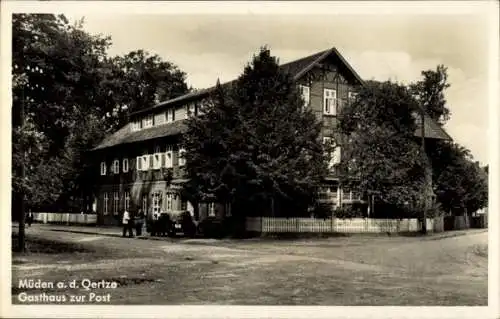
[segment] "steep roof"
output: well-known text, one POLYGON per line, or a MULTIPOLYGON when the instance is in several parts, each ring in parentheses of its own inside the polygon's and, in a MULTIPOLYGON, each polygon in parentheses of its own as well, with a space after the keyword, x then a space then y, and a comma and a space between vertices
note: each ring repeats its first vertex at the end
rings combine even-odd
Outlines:
MULTIPOLYGON (((104 149, 122 144, 128 144, 163 137, 171 136, 183 133, 186 131, 185 121, 175 121, 175 122, 137 131, 131 131, 130 124, 125 126, 113 134, 105 138, 94 150, 104 149)), ((281 70, 293 76, 294 80, 298 80, 315 66, 322 62, 328 57, 332 57, 340 62, 339 65, 347 76, 353 81, 358 83, 364 86, 364 82, 361 78, 342 56, 336 48, 332 48, 280 65, 281 70)), ((194 91, 167 101, 162 102, 152 107, 135 112, 132 115, 142 114, 176 105, 184 104, 190 101, 198 100, 208 96, 216 87, 194 91)), ((426 116, 424 124, 426 138, 451 140, 451 137, 445 132, 443 128, 433 121, 430 117, 426 116)), ((237 80, 232 80, 221 85, 225 87, 232 85, 237 80)), ((420 128, 416 130, 415 136, 421 136, 420 128)), ((421 120, 417 115, 416 120, 421 120)))
MULTIPOLYGON (((290 74, 296 81, 304 75, 317 64, 321 62, 328 57, 331 56, 339 60, 341 65, 346 72, 347 75, 352 79, 362 84, 364 82, 361 78, 340 54, 336 48, 332 48, 280 65, 280 69, 284 72, 290 74)), ((190 101, 199 99, 208 96, 215 88, 215 86, 208 88, 194 91, 178 97, 159 103, 151 107, 140 110, 132 113, 132 116, 151 112, 151 111, 169 107, 170 106, 182 104, 190 101)), ((229 86, 236 82, 236 79, 228 82, 223 83, 222 86, 225 87, 229 86)))
MULTIPOLYGON (((424 128, 425 138, 430 139, 452 140, 451 136, 438 124, 427 114, 424 117, 424 128)), ((420 137, 422 136, 421 129, 421 121, 422 117, 421 114, 414 114, 415 122, 417 127, 415 131, 415 136, 420 137)))

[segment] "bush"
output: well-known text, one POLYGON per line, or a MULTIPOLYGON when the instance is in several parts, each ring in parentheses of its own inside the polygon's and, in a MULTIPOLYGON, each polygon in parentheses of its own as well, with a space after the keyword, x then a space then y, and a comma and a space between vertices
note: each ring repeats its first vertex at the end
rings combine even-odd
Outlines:
POLYGON ((314 205, 313 212, 312 212, 314 217, 323 219, 330 218, 334 212, 332 205, 329 203, 318 203, 314 205))
POLYGON ((345 218, 349 219, 354 218, 363 218, 365 217, 362 208, 358 206, 354 205, 347 205, 342 207, 338 208, 334 211, 334 216, 337 218, 345 218))
POLYGON ((222 238, 227 236, 228 231, 226 227, 228 222, 225 223, 223 219, 218 218, 214 216, 210 216, 201 221, 198 227, 199 231, 203 237, 208 238, 222 238))

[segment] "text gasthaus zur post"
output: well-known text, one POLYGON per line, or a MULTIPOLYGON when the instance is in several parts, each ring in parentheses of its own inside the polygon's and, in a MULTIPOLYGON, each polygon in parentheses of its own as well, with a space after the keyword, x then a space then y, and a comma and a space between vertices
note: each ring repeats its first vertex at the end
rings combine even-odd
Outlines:
POLYGON ((29 304, 48 303, 111 303, 111 294, 110 290, 118 289, 118 283, 114 281, 83 279, 79 280, 75 279, 66 281, 45 281, 34 279, 20 279, 17 287, 20 291, 17 295, 18 302, 29 304))

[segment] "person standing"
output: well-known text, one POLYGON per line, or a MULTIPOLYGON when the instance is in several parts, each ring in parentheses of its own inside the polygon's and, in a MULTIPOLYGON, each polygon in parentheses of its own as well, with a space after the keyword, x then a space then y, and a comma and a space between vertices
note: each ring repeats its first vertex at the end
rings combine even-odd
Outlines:
POLYGON ((132 226, 133 221, 131 217, 129 212, 126 210, 124 210, 123 217, 122 216, 123 232, 123 237, 125 237, 128 230, 129 237, 133 237, 133 224, 132 226))
POLYGON ((30 210, 28 212, 27 216, 26 221, 28 225, 28 227, 31 227, 31 225, 33 221, 34 217, 32 212, 30 208, 30 210))
POLYGON ((135 225, 136 230, 136 234, 137 236, 141 236, 142 234, 142 230, 145 220, 145 216, 141 208, 138 212, 137 215, 135 225))

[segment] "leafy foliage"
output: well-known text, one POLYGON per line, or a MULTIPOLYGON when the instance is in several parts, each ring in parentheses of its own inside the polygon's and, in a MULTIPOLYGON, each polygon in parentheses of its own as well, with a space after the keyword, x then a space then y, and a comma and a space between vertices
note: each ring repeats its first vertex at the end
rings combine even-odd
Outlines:
POLYGON ((448 80, 447 69, 444 65, 438 65, 435 70, 426 70, 421 72, 423 79, 411 85, 410 84, 410 89, 420 103, 424 108, 431 118, 437 121, 438 123, 443 124, 449 119, 451 114, 449 109, 447 107, 444 92, 451 85, 446 81, 448 80))
POLYGON ((240 215, 246 206, 240 203, 284 201, 294 199, 297 203, 310 201, 321 179, 326 173, 326 160, 320 138, 321 127, 310 110, 302 109, 303 102, 291 77, 279 70, 277 61, 266 48, 262 48, 231 88, 223 87, 218 83, 206 109, 204 116, 190 119, 188 123, 189 131, 185 138, 187 169, 191 179, 191 184, 187 186, 198 193, 200 198, 213 196, 222 201, 239 202, 242 208, 232 210, 240 215))
POLYGON ((415 129, 415 122, 412 114, 416 108, 416 102, 404 86, 389 82, 379 83, 370 81, 360 92, 357 99, 347 108, 343 108, 340 124, 340 129, 348 138, 343 152, 347 168, 347 174, 344 178, 344 184, 351 184, 363 193, 376 194, 379 200, 386 203, 391 203, 401 207, 408 205, 418 205, 424 181, 422 171, 423 163, 418 144, 413 137, 415 129))
POLYGON ((83 30, 83 19, 71 25, 64 15, 40 14, 14 14, 13 19, 13 47, 12 68, 13 90, 13 176, 12 180, 14 197, 24 191, 29 206, 57 207, 63 209, 78 205, 78 200, 92 183, 92 163, 85 152, 95 146, 105 135, 114 131, 124 123, 130 111, 150 107, 159 99, 168 99, 187 92, 184 73, 171 63, 163 61, 159 57, 140 50, 131 52, 122 57, 109 57, 106 52, 111 43, 110 37, 89 34, 83 30), (19 173, 21 163, 26 163, 26 177, 21 180, 19 173), (20 127, 22 105, 25 125, 20 127))

